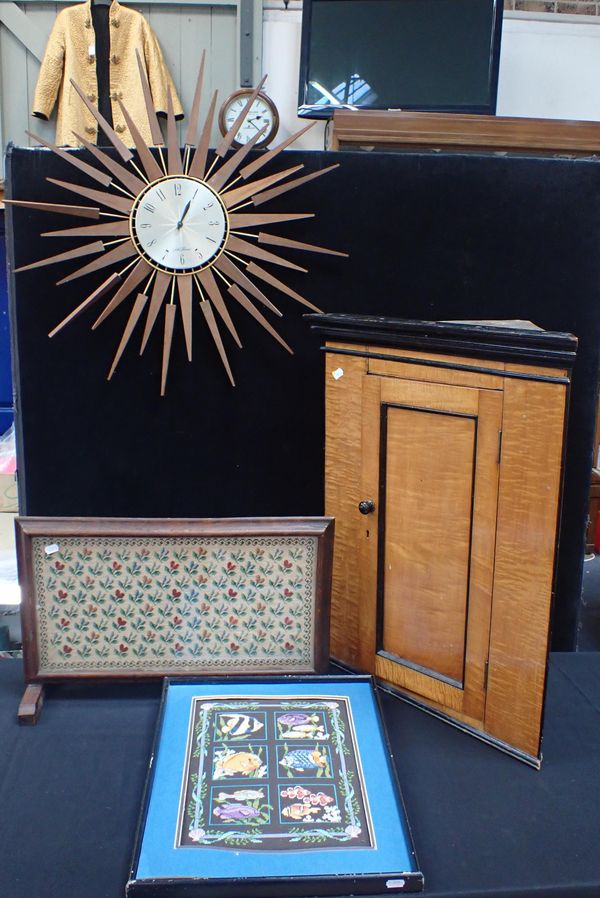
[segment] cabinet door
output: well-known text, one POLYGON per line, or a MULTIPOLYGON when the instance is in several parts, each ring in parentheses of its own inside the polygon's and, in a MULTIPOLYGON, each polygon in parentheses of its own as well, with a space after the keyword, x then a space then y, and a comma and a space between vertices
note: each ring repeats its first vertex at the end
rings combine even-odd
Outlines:
POLYGON ((409 381, 371 375, 363 376, 363 413, 361 499, 373 500, 376 509, 364 517, 361 545, 361 591, 364 601, 361 611, 362 666, 373 671, 377 676, 465 722, 478 726, 483 722, 493 576, 502 410, 502 391, 409 381))

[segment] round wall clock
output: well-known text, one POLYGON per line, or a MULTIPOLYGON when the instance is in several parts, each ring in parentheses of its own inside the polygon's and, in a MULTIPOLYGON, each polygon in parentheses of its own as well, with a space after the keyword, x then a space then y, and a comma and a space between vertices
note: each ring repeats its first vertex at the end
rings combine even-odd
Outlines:
POLYGON ((51 178, 47 180, 87 201, 86 205, 11 200, 12 205, 82 218, 93 223, 44 232, 43 237, 88 239, 81 245, 17 268, 16 273, 91 256, 96 257, 56 282, 59 286, 95 272, 112 272, 48 334, 53 338, 95 304, 108 300, 91 327, 96 330, 121 304, 130 303, 129 313, 107 377, 110 381, 140 322, 142 355, 158 320, 163 317, 162 359, 160 393, 165 394, 174 331, 178 326, 183 334, 188 360, 192 360, 192 334, 194 314, 198 307, 231 383, 235 383, 226 346, 228 338, 241 347, 232 311, 242 309, 288 352, 293 352, 264 314, 265 310, 281 317, 281 313, 261 288, 265 285, 318 312, 317 307, 271 272, 271 266, 303 272, 307 269, 289 260, 276 249, 346 256, 345 253, 271 234, 274 225, 312 217, 313 213, 262 212, 259 206, 338 167, 337 163, 299 177, 301 163, 258 178, 256 174, 314 124, 310 124, 248 163, 246 156, 272 133, 272 118, 263 119, 261 95, 264 79, 233 106, 235 116, 215 149, 209 147, 218 94, 213 94, 205 121, 197 134, 205 58, 203 54, 182 154, 170 94, 167 103, 167 138, 165 142, 153 105, 145 71, 138 56, 138 64, 152 136, 152 148, 146 145, 123 103, 118 100, 123 120, 134 141, 136 154, 127 147, 75 82, 71 83, 115 149, 110 154, 76 134, 98 166, 33 134, 29 134, 100 187, 51 178), (246 121, 252 121, 252 136, 238 138, 246 121))
POLYGON ((138 195, 130 214, 130 230, 132 240, 139 254, 155 269, 172 274, 192 274, 212 266, 225 247, 229 232, 229 219, 226 208, 219 195, 200 179, 182 175, 164 177, 153 182, 138 195))
POLYGON ((250 88, 241 88, 230 95, 224 102, 220 110, 218 120, 221 133, 225 135, 245 108, 249 98, 253 97, 252 102, 244 116, 242 122, 234 136, 233 146, 240 147, 249 142, 263 127, 267 127, 263 136, 255 142, 254 146, 258 148, 264 147, 274 139, 279 129, 279 114, 273 101, 262 90, 254 96, 254 91, 250 88))

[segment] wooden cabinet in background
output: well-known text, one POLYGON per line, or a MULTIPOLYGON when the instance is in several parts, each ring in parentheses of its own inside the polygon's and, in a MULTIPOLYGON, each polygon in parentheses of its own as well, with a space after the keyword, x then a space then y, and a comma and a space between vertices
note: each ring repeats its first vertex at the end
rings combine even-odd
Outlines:
POLYGON ((314 326, 326 339, 326 513, 336 518, 332 612, 332 656, 353 668, 369 671, 398 691, 538 767, 562 468, 563 437, 570 370, 577 342, 573 336, 546 332, 520 321, 511 327, 476 323, 420 322, 338 315, 309 316, 314 326))

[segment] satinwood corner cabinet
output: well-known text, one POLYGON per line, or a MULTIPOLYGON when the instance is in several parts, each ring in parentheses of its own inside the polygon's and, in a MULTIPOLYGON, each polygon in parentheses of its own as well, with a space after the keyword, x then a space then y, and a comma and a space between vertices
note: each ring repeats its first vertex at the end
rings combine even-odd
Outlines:
POLYGON ((578 341, 571 335, 545 331, 525 322, 428 322, 334 314, 308 316, 314 329, 326 340, 326 514, 336 517, 331 633, 333 657, 352 668, 370 672, 394 690, 533 765, 541 763, 541 734, 561 486, 565 420, 571 370, 578 341))

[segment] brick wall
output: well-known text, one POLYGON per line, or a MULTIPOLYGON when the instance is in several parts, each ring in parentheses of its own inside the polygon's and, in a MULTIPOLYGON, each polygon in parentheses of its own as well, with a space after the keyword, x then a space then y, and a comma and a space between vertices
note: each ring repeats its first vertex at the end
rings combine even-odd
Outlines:
POLYGON ((591 0, 505 0, 504 5, 504 10, 511 10, 546 13, 577 14, 595 16, 600 16, 600 2, 591 2, 591 0))

